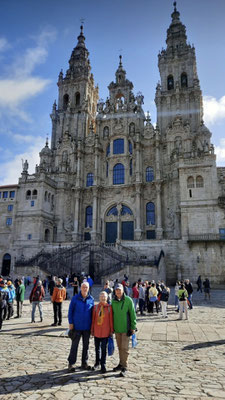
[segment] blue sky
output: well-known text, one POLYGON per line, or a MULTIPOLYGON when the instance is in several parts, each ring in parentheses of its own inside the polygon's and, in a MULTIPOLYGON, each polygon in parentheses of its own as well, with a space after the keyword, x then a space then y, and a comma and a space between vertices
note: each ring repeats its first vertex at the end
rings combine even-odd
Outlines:
MULTIPOLYGON (((155 88, 159 78, 157 63, 157 53, 165 46, 166 32, 170 24, 173 7, 173 0, 86 0, 19 0, 1 0, 0 53, 0 185, 17 183, 22 167, 21 159, 28 159, 30 173, 34 172, 34 165, 39 162, 39 152, 44 145, 47 133, 51 137, 51 122, 49 116, 54 101, 58 96, 56 83, 60 69, 66 71, 71 53, 77 42, 77 37, 79 33, 80 19, 84 18, 84 31, 95 81, 99 86, 99 94, 104 100, 108 93, 107 85, 114 79, 121 51, 123 56, 123 65, 127 72, 127 78, 133 82, 135 94, 140 90, 144 96, 144 111, 150 110, 153 123, 156 119, 156 109, 154 104, 155 88)), ((204 98, 205 115, 204 121, 212 133, 212 142, 216 145, 217 166, 225 166, 225 80, 224 76, 225 56, 225 26, 224 22, 225 8, 225 0, 177 0, 177 8, 181 14, 181 20, 186 25, 188 40, 196 49, 198 74, 204 98)))

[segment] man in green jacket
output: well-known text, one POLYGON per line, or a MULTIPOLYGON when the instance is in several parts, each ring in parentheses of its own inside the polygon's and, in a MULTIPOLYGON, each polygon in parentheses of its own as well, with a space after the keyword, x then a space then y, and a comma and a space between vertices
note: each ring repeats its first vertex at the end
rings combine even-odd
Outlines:
POLYGON ((125 377, 128 363, 127 363, 129 352, 129 344, 130 336, 135 333, 136 325, 136 315, 132 299, 124 294, 124 289, 122 284, 117 284, 115 288, 115 299, 112 300, 113 315, 114 329, 115 334, 119 353, 119 365, 112 370, 117 371, 121 370, 120 375, 121 377, 125 377))
POLYGON ((18 318, 22 317, 22 308, 24 300, 25 292, 25 287, 22 280, 20 280, 22 279, 18 280, 18 286, 16 290, 16 294, 17 308, 17 316, 14 318, 18 318))

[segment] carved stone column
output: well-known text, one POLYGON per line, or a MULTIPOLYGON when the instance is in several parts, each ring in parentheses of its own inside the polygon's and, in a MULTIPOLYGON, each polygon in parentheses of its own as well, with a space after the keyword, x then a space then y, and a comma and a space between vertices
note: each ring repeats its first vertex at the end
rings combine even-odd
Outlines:
POLYGON ((135 205, 136 211, 136 228, 134 231, 135 240, 141 240, 142 235, 141 222, 141 184, 136 184, 136 201, 135 205))
POLYGON ((158 182, 156 184, 156 238, 158 239, 162 239, 163 233, 162 224, 161 211, 162 213, 161 206, 161 184, 162 183, 158 182))
POLYGON ((75 190, 75 196, 74 194, 75 199, 74 208, 74 230, 72 233, 73 241, 78 241, 80 240, 79 227, 80 229, 79 224, 80 206, 80 190, 78 189, 79 190, 75 190))

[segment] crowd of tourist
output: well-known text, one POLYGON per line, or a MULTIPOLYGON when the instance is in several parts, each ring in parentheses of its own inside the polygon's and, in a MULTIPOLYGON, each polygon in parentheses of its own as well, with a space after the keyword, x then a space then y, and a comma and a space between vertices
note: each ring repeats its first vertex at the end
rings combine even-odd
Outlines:
MULTIPOLYGON (((51 326, 62 326, 62 304, 68 298, 68 288, 73 287, 73 295, 69 307, 68 315, 69 327, 68 334, 72 341, 70 353, 68 359, 68 372, 74 372, 77 359, 77 352, 81 337, 83 346, 82 353, 81 368, 85 370, 91 369, 88 363, 88 352, 90 335, 94 337, 95 349, 95 363, 92 370, 96 370, 100 368, 102 373, 106 373, 106 365, 107 345, 114 332, 119 353, 119 363, 113 371, 120 371, 120 376, 125 376, 128 364, 129 346, 130 336, 135 334, 136 326, 136 316, 139 312, 141 316, 155 314, 160 314, 162 318, 168 318, 167 307, 169 298, 170 304, 174 302, 174 311, 180 312, 178 319, 188 319, 188 310, 193 308, 192 296, 193 292, 193 286, 189 279, 176 282, 173 302, 170 298, 170 289, 163 281, 144 281, 140 279, 130 287, 128 276, 124 275, 122 282, 116 281, 106 281, 99 296, 99 303, 94 306, 94 299, 91 294, 91 290, 94 283, 91 277, 83 274, 79 277, 75 276, 51 277, 43 282, 37 276, 33 280, 33 286, 29 295, 29 299, 32 306, 31 311, 31 323, 35 323, 36 308, 38 308, 41 322, 43 321, 43 311, 42 306, 46 293, 49 293, 53 307, 54 321, 51 326)), ((30 285, 30 278, 17 279, 13 282, 9 277, 6 281, 0 275, 0 330, 5 319, 16 318, 22 318, 23 306, 26 287, 30 285), (16 303, 16 314, 14 317, 14 307, 16 303)), ((200 275, 197 280, 197 291, 201 292, 204 288, 205 299, 210 299, 210 283, 207 277, 203 282, 200 275)))

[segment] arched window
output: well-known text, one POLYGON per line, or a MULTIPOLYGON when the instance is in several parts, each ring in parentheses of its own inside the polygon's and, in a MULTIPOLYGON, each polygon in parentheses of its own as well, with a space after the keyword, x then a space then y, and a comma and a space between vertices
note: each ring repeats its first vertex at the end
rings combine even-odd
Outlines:
POLYGON ((106 163, 106 177, 108 177, 109 167, 109 165, 107 161, 106 163))
POLYGON ((92 228, 92 218, 93 214, 92 210, 92 206, 88 206, 87 208, 86 206, 85 222, 85 228, 92 228))
POLYGON ((63 97, 63 110, 66 111, 68 106, 69 100, 69 95, 67 94, 66 93, 63 97))
POLYGON ((181 87, 183 88, 188 87, 188 80, 187 75, 186 73, 182 73, 181 76, 181 87))
POLYGON ((129 133, 131 134, 135 133, 135 125, 132 121, 132 123, 130 123, 129 128, 129 133))
POLYGON ((115 139, 113 142, 113 154, 123 154, 124 152, 124 139, 115 139))
POLYGON ((32 193, 32 199, 37 199, 37 193, 38 193, 36 189, 34 189, 32 193))
POLYGON ((130 176, 132 176, 133 170, 132 158, 130 161, 130 167, 129 165, 130 169, 129 167, 130 176))
POLYGON ((116 206, 114 206, 107 212, 107 216, 113 215, 116 216, 118 215, 118 211, 116 206))
POLYGON ((44 238, 45 242, 50 242, 50 230, 49 229, 45 229, 45 233, 44 238))
POLYGON ((50 204, 51 198, 51 194, 49 192, 48 197, 48 201, 50 204))
POLYGON ((187 180, 187 188, 194 188, 195 187, 194 183, 194 179, 193 176, 189 176, 187 180))
POLYGON ((75 95, 75 105, 78 106, 80 105, 80 94, 78 91, 75 95))
POLYGON ((132 210, 128 207, 124 205, 122 205, 121 216, 123 216, 127 214, 132 215, 133 215, 133 214, 132 210))
POLYGON ((106 156, 109 156, 110 152, 110 145, 109 143, 106 149, 106 156))
POLYGON ((124 184, 125 176, 125 172, 124 165, 120 163, 119 163, 115 165, 113 169, 113 184, 124 184))
POLYGON ((94 174, 93 173, 89 173, 87 174, 86 185, 87 187, 92 186, 93 186, 94 176, 94 174))
POLYGON ((45 191, 44 199, 46 202, 48 198, 48 194, 47 191, 45 191))
POLYGON ((204 187, 204 181, 202 176, 197 176, 196 179, 196 188, 199 188, 204 187))
POLYGON ((31 192, 29 189, 26 193, 26 198, 27 200, 31 199, 31 192))
POLYGON ((172 75, 169 75, 167 79, 167 89, 170 90, 174 89, 174 79, 172 75))
POLYGON ((150 225, 155 225, 155 207, 154 203, 150 202, 146 204, 146 224, 148 225, 152 224, 150 225))
POLYGON ((146 170, 146 182, 152 182, 154 179, 154 171, 152 167, 147 167, 146 170))
POLYGON ((11 259, 11 255, 7 253, 5 254, 4 255, 2 261, 2 266, 1 275, 4 276, 9 276, 10 274, 11 259))
POLYGON ((133 152, 133 147, 131 142, 129 140, 129 153, 132 154, 133 152))
POLYGON ((109 127, 107 126, 105 126, 103 130, 103 137, 106 138, 109 136, 109 127))

